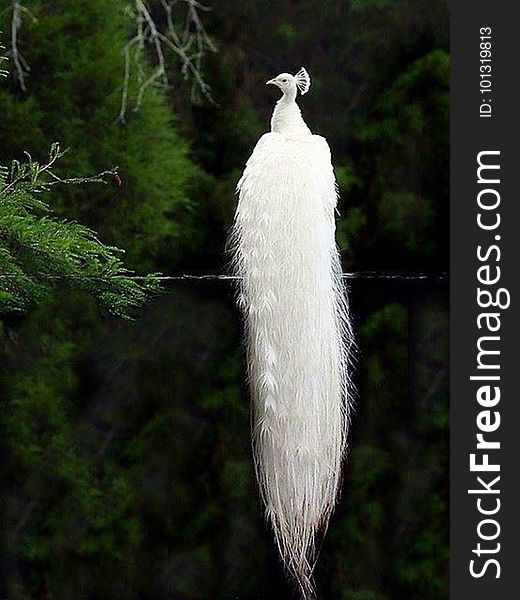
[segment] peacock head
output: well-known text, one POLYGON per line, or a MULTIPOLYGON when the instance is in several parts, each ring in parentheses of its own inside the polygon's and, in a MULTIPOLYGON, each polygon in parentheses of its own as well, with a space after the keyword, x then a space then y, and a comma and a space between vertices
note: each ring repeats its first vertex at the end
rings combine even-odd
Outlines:
POLYGON ((302 95, 308 92, 311 82, 310 77, 306 69, 302 67, 295 76, 288 73, 282 73, 276 77, 266 82, 266 85, 274 85, 280 88, 284 95, 295 97, 298 89, 302 95))

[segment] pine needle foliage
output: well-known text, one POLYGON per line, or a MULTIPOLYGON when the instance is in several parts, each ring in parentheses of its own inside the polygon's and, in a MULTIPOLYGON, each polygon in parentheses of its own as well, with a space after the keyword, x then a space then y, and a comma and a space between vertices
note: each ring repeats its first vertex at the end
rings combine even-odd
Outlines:
POLYGON ((78 185, 90 183, 107 184, 106 178, 116 172, 107 171, 92 177, 80 177, 62 180, 53 170, 55 164, 64 155, 56 142, 51 147, 47 161, 42 164, 36 161, 28 154, 26 162, 12 161, 10 167, 0 166, 0 314, 26 310, 46 299, 54 289, 64 286, 85 291, 93 295, 105 309, 118 316, 129 318, 132 309, 143 304, 149 292, 156 291, 159 287, 157 279, 153 274, 137 281, 125 267, 120 257, 123 251, 113 246, 102 244, 94 231, 76 222, 55 217, 46 199, 49 191, 56 185, 78 185))

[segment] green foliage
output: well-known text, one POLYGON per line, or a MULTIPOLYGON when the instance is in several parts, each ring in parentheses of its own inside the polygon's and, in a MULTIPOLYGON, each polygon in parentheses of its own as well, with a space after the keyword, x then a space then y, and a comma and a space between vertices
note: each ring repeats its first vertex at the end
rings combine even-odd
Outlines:
POLYGON ((433 223, 434 212, 431 204, 428 200, 410 192, 387 192, 382 195, 381 202, 377 209, 377 216, 380 223, 380 231, 385 234, 387 240, 395 240, 396 245, 400 245, 406 249, 420 253, 432 253, 433 240, 429 234, 433 223))
POLYGON ((100 301, 101 305, 117 315, 127 317, 131 308, 142 305, 148 292, 158 289, 157 279, 152 275, 143 278, 143 284, 133 279, 118 256, 122 251, 100 242, 93 231, 77 223, 55 218, 48 204, 44 201, 45 193, 58 184, 105 183, 102 176, 62 180, 53 171, 54 164, 64 155, 55 143, 51 149, 47 163, 43 165, 35 161, 28 154, 26 163, 13 161, 10 169, 0 167, 0 314, 16 311, 24 311, 49 297, 52 290, 61 285, 90 292, 100 301))
MULTIPOLYGON (((96 173, 117 165, 122 181, 122 187, 106 186, 87 189, 68 186, 54 192, 51 204, 56 213, 78 221, 96 230, 101 238, 114 245, 127 248, 127 261, 132 268, 155 270, 159 256, 165 269, 170 269, 178 259, 175 252, 190 236, 189 210, 193 207, 193 183, 199 171, 189 159, 187 143, 179 135, 170 109, 166 106, 165 94, 156 88, 149 89, 138 112, 130 111, 124 126, 116 121, 120 106, 124 69, 123 49, 133 24, 124 13, 125 0, 59 0, 51 3, 34 0, 25 3, 38 20, 25 20, 19 35, 20 48, 31 68, 27 94, 20 96, 15 76, 8 79, 9 87, 0 91, 0 157, 5 165, 13 157, 22 159, 25 151, 40 157, 47 151, 49 140, 57 140, 71 151, 62 160, 63 170, 73 173, 96 173)), ((9 12, 5 12, 2 29, 8 30, 9 12)), ((136 94, 137 81, 131 81, 130 94, 136 94)), ((147 64, 141 64, 144 77, 151 72, 147 64)))
POLYGON ((368 244, 373 244, 375 235, 383 235, 391 257, 400 261, 410 261, 412 268, 426 268, 438 255, 446 257, 446 247, 440 243, 446 236, 444 225, 448 213, 449 99, 449 56, 444 50, 436 49, 411 63, 372 104, 370 119, 356 118, 355 136, 372 156, 369 172, 374 208, 366 231, 368 244))
POLYGON ((64 595, 67 588, 67 571, 76 560, 93 563, 120 559, 122 547, 134 547, 139 541, 139 523, 128 514, 128 507, 132 505, 133 493, 124 474, 115 470, 100 476, 96 466, 102 455, 90 455, 82 452, 77 422, 75 418, 80 405, 70 401, 79 385, 78 374, 69 366, 74 357, 94 339, 91 329, 95 308, 86 296, 66 294, 36 309, 35 316, 45 316, 45 323, 41 318, 26 322, 18 333, 22 346, 14 350, 22 367, 11 378, 5 378, 5 393, 9 401, 2 414, 2 423, 10 451, 8 460, 3 464, 2 477, 16 484, 19 493, 8 498, 8 515, 18 515, 8 541, 11 551, 32 564, 31 575, 27 585, 31 586, 41 564, 46 566, 55 582, 60 579, 64 595), (25 517, 31 519, 31 526, 18 541, 25 517), (73 540, 69 534, 72 529, 76 532, 73 540))

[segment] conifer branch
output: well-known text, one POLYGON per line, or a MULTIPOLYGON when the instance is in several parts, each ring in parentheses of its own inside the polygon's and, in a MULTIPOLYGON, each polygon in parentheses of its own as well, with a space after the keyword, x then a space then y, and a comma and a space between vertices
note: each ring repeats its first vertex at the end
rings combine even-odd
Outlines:
POLYGON ((92 176, 65 178, 60 177, 53 169, 64 153, 57 143, 52 145, 47 160, 41 165, 28 154, 25 162, 13 161, 9 168, 0 166, 0 313, 24 311, 47 297, 55 287, 64 285, 90 293, 109 311, 124 318, 130 318, 132 309, 142 305, 150 294, 159 291, 160 283, 155 274, 145 276, 141 279, 134 279, 133 273, 125 268, 119 256, 123 251, 118 248, 102 244, 94 231, 77 223, 55 217, 50 207, 42 198, 42 192, 48 192, 54 185, 75 185, 89 183, 107 183, 107 177, 117 175, 117 169, 107 170, 92 176))

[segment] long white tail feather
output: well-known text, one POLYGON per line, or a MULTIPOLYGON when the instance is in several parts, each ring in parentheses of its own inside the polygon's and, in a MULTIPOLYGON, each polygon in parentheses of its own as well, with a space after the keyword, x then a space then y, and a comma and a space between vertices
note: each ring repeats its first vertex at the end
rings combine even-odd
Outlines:
POLYGON ((342 462, 345 455, 350 403, 349 352, 353 340, 339 256, 335 241, 335 211, 337 194, 329 148, 324 138, 314 135, 289 137, 269 132, 260 139, 238 184, 238 205, 230 238, 234 270, 240 281, 239 303, 245 315, 249 374, 252 402, 254 460, 262 498, 285 566, 298 584, 303 598, 314 598, 313 570, 315 558, 315 535, 326 528, 338 494, 342 462))

